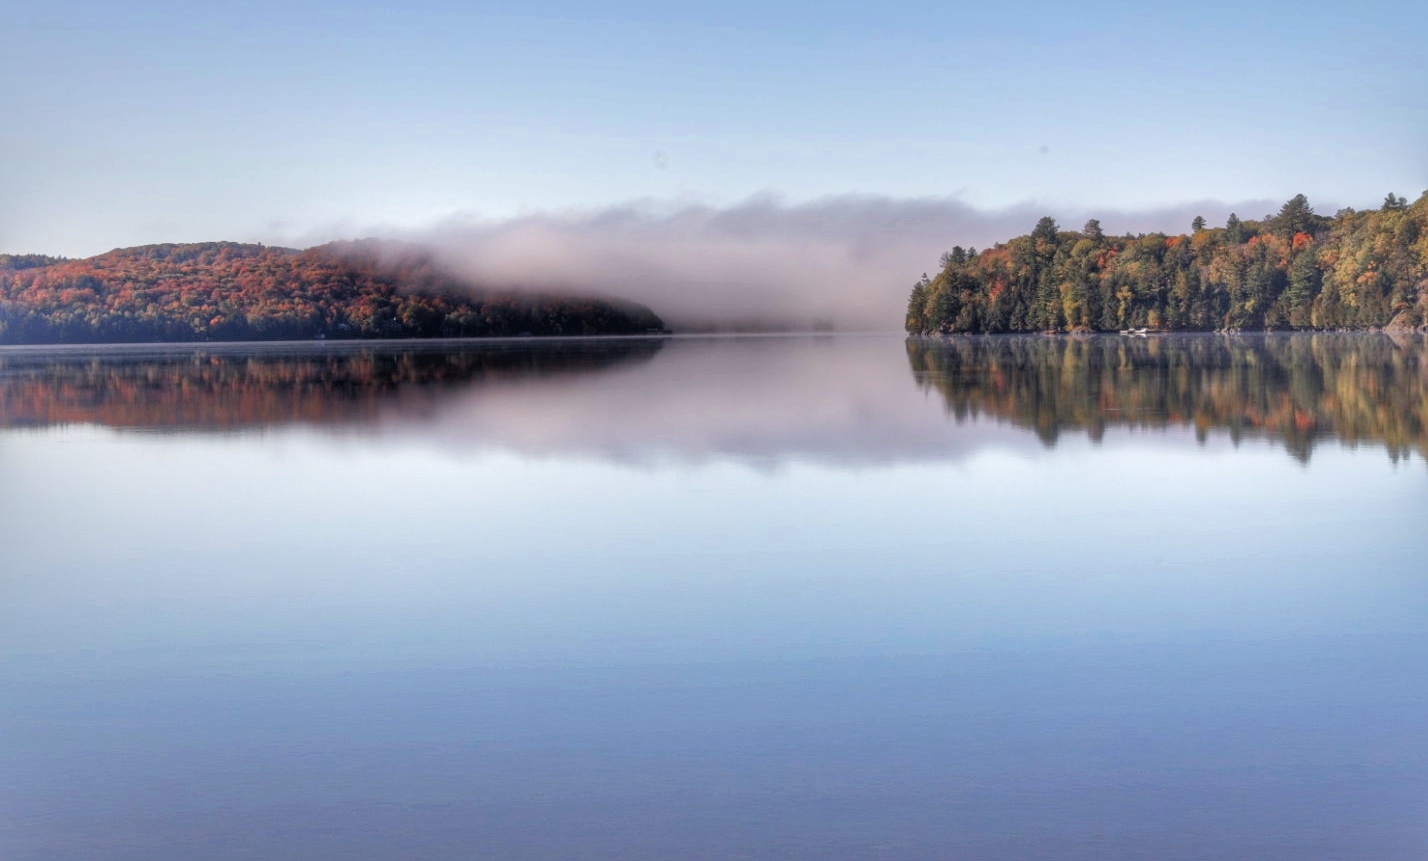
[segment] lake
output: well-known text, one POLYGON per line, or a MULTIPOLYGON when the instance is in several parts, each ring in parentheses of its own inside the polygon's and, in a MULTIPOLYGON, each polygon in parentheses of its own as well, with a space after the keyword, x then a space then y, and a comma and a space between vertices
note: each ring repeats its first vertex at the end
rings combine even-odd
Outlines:
POLYGON ((894 335, 493 342, 0 349, 0 856, 9 861, 310 861, 384 859, 827 859, 1421 861, 1428 853, 1428 351, 1423 336, 1367 335, 1012 337, 907 342, 894 335))

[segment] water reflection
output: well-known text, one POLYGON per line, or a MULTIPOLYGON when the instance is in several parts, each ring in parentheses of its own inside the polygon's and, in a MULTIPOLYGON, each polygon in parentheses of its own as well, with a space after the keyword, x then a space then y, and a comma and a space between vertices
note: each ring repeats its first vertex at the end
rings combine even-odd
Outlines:
POLYGON ((1234 441, 1253 433, 1280 443, 1296 457, 1306 461, 1318 440, 1382 444, 1396 458, 1415 451, 1428 456, 1428 356, 1422 336, 1401 337, 1373 334, 1317 334, 1309 335, 1222 337, 1209 336, 1053 338, 973 338, 908 341, 908 359, 920 387, 938 392, 960 422, 988 415, 1034 431, 1049 446, 1068 430, 1084 431, 1098 441, 1109 427, 1156 428, 1191 426, 1202 441, 1211 430, 1226 430, 1234 441))
POLYGON ((1237 443, 1247 435, 1272 440, 1303 461, 1322 441, 1380 445, 1396 460, 1413 452, 1428 455, 1428 351, 1422 336, 1328 335, 1043 338, 1032 336, 908 341, 890 337, 607 339, 466 344, 318 345, 152 349, 0 351, 0 427, 91 424, 116 428, 206 433, 302 426, 359 431, 383 440, 413 440, 461 451, 495 449, 537 456, 572 454, 621 461, 733 459, 772 464, 802 458, 856 465, 959 457, 988 446, 1052 446, 1068 431, 1099 441, 1109 429, 1191 430, 1201 442, 1217 431, 1237 443))
POLYGON ((8 861, 350 861, 503 859, 1020 861, 1421 859, 1426 838, 1428 600, 1423 574, 1428 491, 1420 470, 1321 440, 1373 441, 1396 453, 1422 449, 1422 344, 1381 338, 989 339, 909 346, 893 335, 510 344, 0 352, 0 857, 8 861), (1307 469, 1277 448, 1319 446, 1307 469), (1278 441, 1230 447, 1231 432, 1278 441))
POLYGON ((572 339, 535 342, 443 343, 380 345, 183 346, 135 348, 25 349, 0 352, 0 427, 93 424, 115 428, 216 431, 290 424, 345 425, 375 422, 386 409, 416 410, 461 388, 588 373, 649 360, 661 349, 660 339, 572 339))

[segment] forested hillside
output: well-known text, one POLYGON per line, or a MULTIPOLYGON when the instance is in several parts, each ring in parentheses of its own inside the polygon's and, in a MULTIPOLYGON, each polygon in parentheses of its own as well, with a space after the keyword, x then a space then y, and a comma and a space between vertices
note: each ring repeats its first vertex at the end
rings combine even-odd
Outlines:
POLYGON ((907 309, 906 329, 913 334, 960 333, 1114 331, 1135 328, 1158 330, 1209 330, 1418 328, 1428 324, 1428 191, 1413 204, 1391 193, 1378 210, 1342 210, 1332 217, 1319 216, 1302 194, 1292 199, 1275 215, 1254 222, 1231 215, 1225 226, 1211 228, 1198 217, 1187 235, 1106 236, 1095 219, 1078 231, 1062 231, 1051 217, 1041 219, 1032 232, 980 252, 957 247, 943 257, 941 272, 914 285, 907 309))
POLYGON ((538 335, 636 334, 662 331, 665 324, 648 308, 624 301, 475 289, 443 269, 419 249, 374 242, 334 243, 303 251, 221 241, 217 243, 154 245, 118 250, 79 261, 31 255, 0 255, 0 344, 271 340, 323 338, 409 338, 538 335))

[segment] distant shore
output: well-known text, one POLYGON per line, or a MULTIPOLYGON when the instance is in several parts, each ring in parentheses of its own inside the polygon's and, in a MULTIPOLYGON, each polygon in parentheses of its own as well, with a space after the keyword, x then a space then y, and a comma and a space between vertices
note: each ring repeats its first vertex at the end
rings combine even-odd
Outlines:
POLYGON ((532 292, 472 283, 443 266, 427 249, 400 243, 364 241, 332 243, 303 251, 232 242, 151 245, 117 250, 78 261, 31 255, 0 255, 0 344, 78 344, 381 340, 393 339, 663 334, 669 328, 653 310, 629 300, 578 293, 532 292))
POLYGON ((955 247, 942 257, 940 272, 914 284, 906 307, 905 328, 910 333, 982 333, 1220 331, 1422 331, 1428 327, 1428 195, 1427 191, 1414 203, 1390 193, 1378 210, 1343 209, 1331 217, 1319 216, 1302 194, 1288 200, 1278 213, 1256 221, 1231 214, 1223 227, 1212 227, 1197 216, 1188 234, 1107 235, 1093 218, 1079 230, 1063 230, 1051 217, 1043 217, 1031 232, 983 250, 955 247))

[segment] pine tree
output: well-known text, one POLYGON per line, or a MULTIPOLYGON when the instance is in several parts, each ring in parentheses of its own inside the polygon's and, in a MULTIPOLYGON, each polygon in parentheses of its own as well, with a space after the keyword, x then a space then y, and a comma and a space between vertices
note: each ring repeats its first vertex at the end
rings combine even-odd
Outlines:
POLYGON ((1245 241, 1243 225, 1241 221, 1236 214, 1232 212, 1228 218, 1226 224, 1226 240, 1232 244, 1241 244, 1245 241))
POLYGON ((1271 229, 1277 234, 1285 238, 1289 238, 1298 233, 1313 233, 1318 223, 1318 219, 1306 196, 1300 193, 1285 203, 1278 214, 1271 221, 1271 229))

